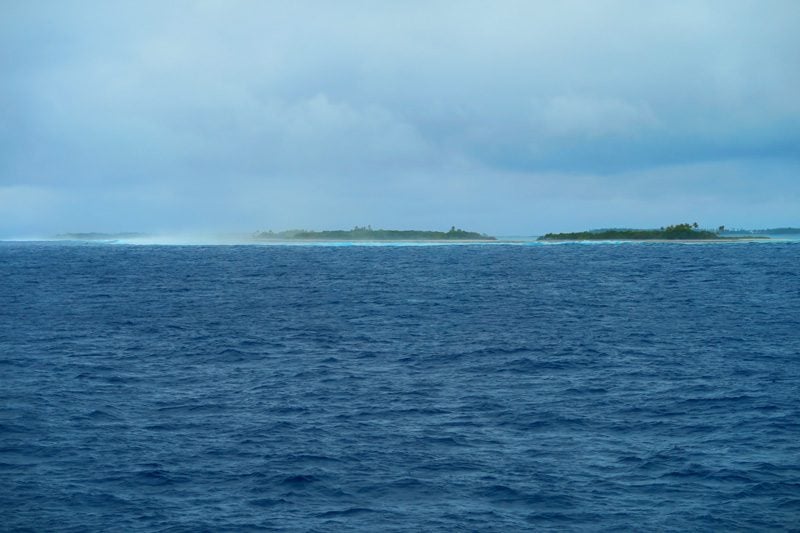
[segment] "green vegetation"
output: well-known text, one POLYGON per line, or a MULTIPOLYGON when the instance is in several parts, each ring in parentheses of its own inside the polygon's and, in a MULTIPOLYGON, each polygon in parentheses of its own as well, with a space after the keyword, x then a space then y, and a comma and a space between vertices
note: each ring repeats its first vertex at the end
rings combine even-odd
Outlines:
POLYGON ((703 240, 722 239, 716 231, 699 229, 697 223, 692 224, 684 223, 657 229, 610 229, 570 233, 549 233, 539 238, 539 240, 665 240, 703 240))
POLYGON ((312 240, 335 241, 466 241, 492 241, 496 238, 481 233, 471 232, 459 229, 454 226, 447 232, 437 231, 397 230, 373 229, 369 226, 363 227, 356 226, 351 230, 332 230, 322 231, 292 230, 275 233, 271 231, 258 232, 253 236, 257 240, 312 240))

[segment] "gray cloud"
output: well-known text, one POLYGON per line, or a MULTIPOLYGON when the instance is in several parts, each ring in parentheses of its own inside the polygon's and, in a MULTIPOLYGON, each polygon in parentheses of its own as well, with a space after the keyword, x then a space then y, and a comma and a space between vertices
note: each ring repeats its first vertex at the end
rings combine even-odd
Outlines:
POLYGON ((624 1, 541 3, 417 2, 398 4, 298 2, 289 6, 268 2, 101 2, 5 3, 0 27, 0 235, 75 230, 325 227, 364 224, 419 227, 459 225, 498 233, 530 233, 576 226, 659 225, 691 218, 710 225, 778 225, 798 223, 800 120, 800 40, 794 26, 800 15, 797 2, 676 2, 657 5, 624 1))

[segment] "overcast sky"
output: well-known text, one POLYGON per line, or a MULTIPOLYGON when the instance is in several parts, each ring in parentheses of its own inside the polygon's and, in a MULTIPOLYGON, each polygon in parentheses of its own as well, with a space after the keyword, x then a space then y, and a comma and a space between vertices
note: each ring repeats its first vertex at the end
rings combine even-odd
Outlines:
POLYGON ((4 0, 0 5, 0 237, 79 231, 166 231, 348 228, 357 225, 391 228, 446 229, 453 225, 504 236, 613 226, 650 227, 689 220, 705 226, 762 227, 800 224, 800 1, 572 1, 268 2, 264 1, 122 2, 4 0))

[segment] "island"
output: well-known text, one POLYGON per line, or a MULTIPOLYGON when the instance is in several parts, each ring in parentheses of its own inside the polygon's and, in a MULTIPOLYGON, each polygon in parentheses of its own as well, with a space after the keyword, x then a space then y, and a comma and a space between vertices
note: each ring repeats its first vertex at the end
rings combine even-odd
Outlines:
POLYGON ((700 229, 697 223, 683 223, 655 229, 607 229, 570 233, 549 233, 537 238, 541 241, 587 241, 610 240, 683 240, 738 240, 742 237, 724 237, 720 235, 724 230, 724 226, 720 226, 717 230, 700 229))
POLYGON ((466 231, 452 226, 449 231, 394 230, 380 229, 374 229, 370 226, 359 227, 357 226, 350 230, 328 230, 320 231, 298 230, 291 230, 279 232, 265 231, 256 232, 252 238, 259 241, 284 241, 291 240, 314 241, 495 241, 497 238, 481 233, 466 231))

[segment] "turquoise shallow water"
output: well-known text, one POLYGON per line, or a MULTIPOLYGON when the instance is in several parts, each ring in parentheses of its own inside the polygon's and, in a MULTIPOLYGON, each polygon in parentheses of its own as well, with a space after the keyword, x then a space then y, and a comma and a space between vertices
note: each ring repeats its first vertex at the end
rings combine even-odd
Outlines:
POLYGON ((800 373, 800 243, 704 244, 373 246, 148 246, 0 242, 0 508, 3 530, 295 530, 299 531, 609 529, 669 530, 790 529, 800 523, 800 403, 797 384, 800 373))

